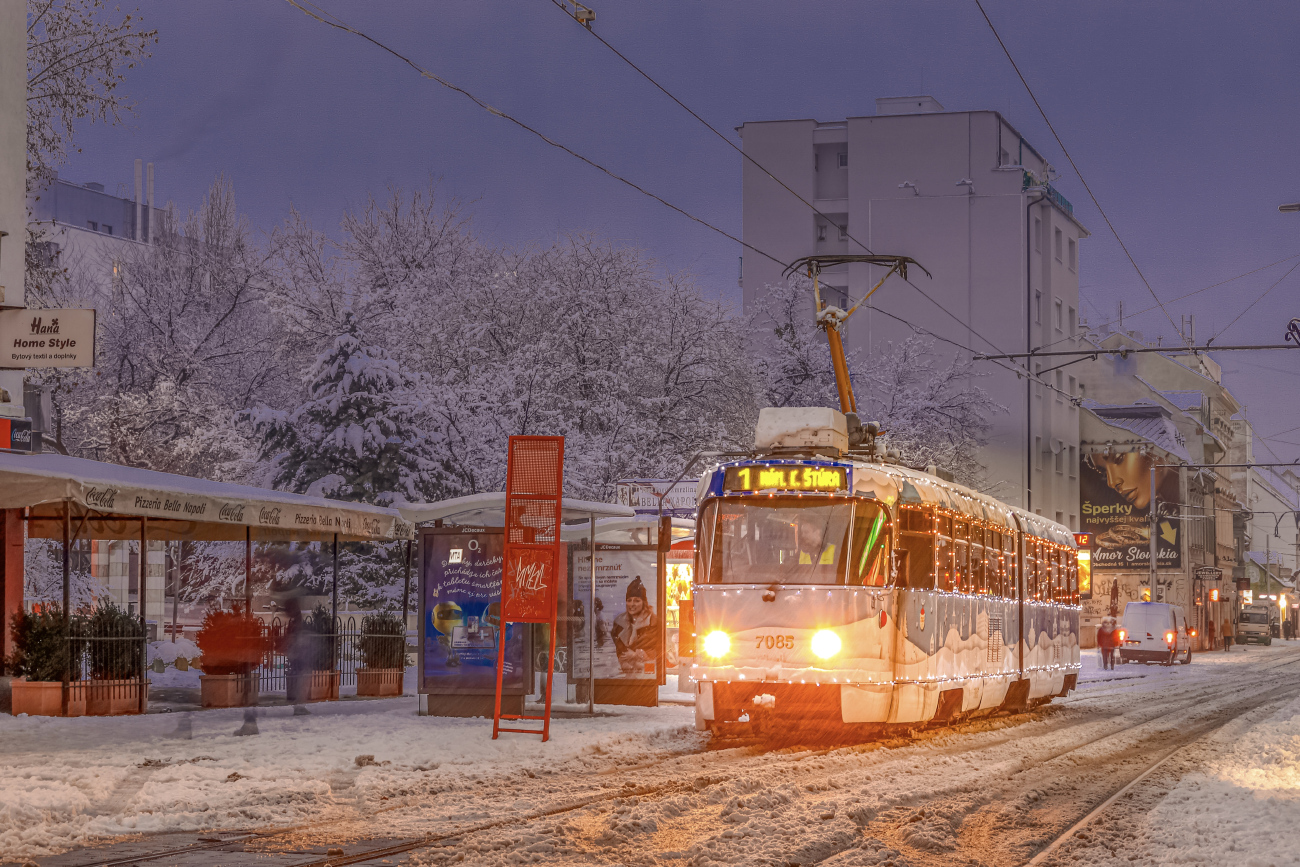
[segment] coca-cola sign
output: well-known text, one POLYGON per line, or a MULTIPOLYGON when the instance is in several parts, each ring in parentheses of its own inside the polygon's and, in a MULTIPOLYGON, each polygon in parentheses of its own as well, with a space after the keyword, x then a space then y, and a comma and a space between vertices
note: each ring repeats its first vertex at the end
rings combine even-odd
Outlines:
POLYGON ((262 507, 259 511, 259 523, 263 525, 268 525, 279 526, 281 522, 281 509, 278 507, 262 507))
POLYGON ((95 508, 102 510, 108 510, 113 508, 119 491, 114 488, 102 488, 92 487, 86 490, 85 497, 86 504, 95 508))
POLYGON ((230 522, 243 522, 245 505, 241 503, 224 503, 219 510, 219 520, 230 522))

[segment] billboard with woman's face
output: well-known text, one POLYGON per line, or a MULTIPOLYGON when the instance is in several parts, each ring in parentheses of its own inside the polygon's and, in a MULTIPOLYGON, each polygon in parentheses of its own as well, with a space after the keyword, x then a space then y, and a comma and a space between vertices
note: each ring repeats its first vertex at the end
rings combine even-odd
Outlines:
POLYGON ((1135 451, 1087 454, 1080 468, 1081 531, 1093 534, 1092 566, 1094 570, 1149 570, 1152 496, 1151 473, 1155 469, 1155 498, 1158 508, 1155 529, 1157 545, 1157 569, 1181 568, 1180 475, 1177 465, 1165 465, 1153 456, 1135 451))

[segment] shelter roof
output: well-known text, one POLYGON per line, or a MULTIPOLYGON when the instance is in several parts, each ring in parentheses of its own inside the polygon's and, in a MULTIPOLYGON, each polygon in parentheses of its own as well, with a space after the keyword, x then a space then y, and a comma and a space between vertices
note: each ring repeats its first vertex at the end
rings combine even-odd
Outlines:
POLYGON ((226 483, 55 454, 24 454, 0 452, 0 508, 29 508, 29 535, 42 538, 61 538, 64 502, 70 504, 77 537, 100 539, 139 538, 142 518, 148 518, 148 537, 157 540, 244 540, 247 534, 260 541, 326 540, 336 535, 345 541, 388 541, 413 538, 413 528, 393 509, 226 483))
MULTIPOLYGON (((441 520, 447 523, 472 526, 499 527, 504 526, 506 492, 486 492, 430 503, 397 505, 397 510, 405 520, 418 524, 441 520)), ((591 518, 636 518, 636 513, 630 507, 607 503, 566 498, 562 499, 561 522, 585 521, 591 518)))
MULTIPOLYGON (((596 523, 596 544, 652 545, 657 543, 658 531, 658 520, 656 516, 640 515, 632 518, 610 518, 598 519, 596 523)), ((694 520, 683 518, 672 518, 672 538, 674 542, 694 537, 696 525, 694 520)), ((561 540, 566 541, 581 541, 589 539, 590 525, 584 522, 573 524, 561 530, 561 540)))

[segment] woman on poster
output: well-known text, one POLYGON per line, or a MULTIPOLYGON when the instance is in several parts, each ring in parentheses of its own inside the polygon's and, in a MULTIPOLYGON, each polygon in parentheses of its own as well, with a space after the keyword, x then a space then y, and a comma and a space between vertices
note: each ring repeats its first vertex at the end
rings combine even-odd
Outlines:
POLYGON ((654 611, 649 605, 646 590, 640 576, 636 576, 626 589, 625 598, 625 611, 615 618, 610 634, 614 642, 620 668, 625 677, 654 677, 657 673, 655 666, 659 658, 659 623, 654 611))

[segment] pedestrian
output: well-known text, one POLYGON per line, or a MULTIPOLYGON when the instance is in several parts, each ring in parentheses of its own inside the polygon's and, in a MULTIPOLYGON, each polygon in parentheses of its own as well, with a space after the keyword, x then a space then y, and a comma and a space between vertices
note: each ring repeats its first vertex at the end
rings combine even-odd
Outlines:
POLYGON ((1207 618, 1206 633, 1206 649, 1211 650, 1216 648, 1216 638, 1215 625, 1212 618, 1207 618))
POLYGON ((1221 634, 1225 652, 1228 652, 1233 642, 1233 634, 1231 618, 1226 615, 1222 621, 1221 634))
POLYGON ((1113 670, 1114 664, 1114 650, 1116 646, 1118 637, 1114 618, 1108 616, 1103 618, 1097 632, 1097 643, 1100 653, 1103 670, 1113 670))

